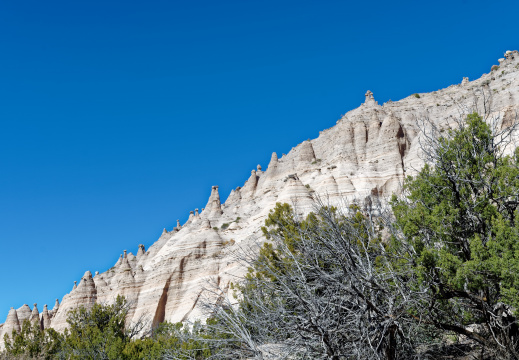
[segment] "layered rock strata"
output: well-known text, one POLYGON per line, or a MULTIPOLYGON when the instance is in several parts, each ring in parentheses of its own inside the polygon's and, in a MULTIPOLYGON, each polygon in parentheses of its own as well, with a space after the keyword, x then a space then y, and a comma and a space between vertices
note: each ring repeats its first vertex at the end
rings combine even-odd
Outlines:
POLYGON ((0 339, 12 330, 19 331, 23 320, 38 317, 42 328, 52 327, 59 331, 65 330, 67 311, 79 306, 89 307, 96 302, 111 302, 119 294, 126 296, 132 303, 131 321, 143 315, 149 318, 152 327, 166 320, 174 322, 201 317, 202 313, 197 306, 209 279, 213 279, 224 289, 245 271, 233 260, 232 251, 261 240, 260 228, 269 212, 278 201, 292 203, 298 213, 305 214, 313 209, 315 196, 319 196, 326 202, 335 204, 375 197, 383 198, 399 192, 405 176, 415 173, 422 165, 420 141, 424 128, 434 126, 441 132, 455 126, 460 114, 491 109, 490 118, 497 119, 499 127, 513 124, 519 109, 519 52, 506 52, 498 68, 472 82, 465 78, 460 84, 430 93, 414 94, 399 101, 379 105, 370 91, 366 93, 365 102, 358 108, 348 112, 338 120, 335 126, 321 132, 318 138, 305 141, 280 158, 274 152, 265 172, 260 166, 253 170, 244 185, 232 190, 226 201, 221 203, 218 186, 213 186, 208 202, 202 211, 195 210, 183 226, 178 222, 176 227, 170 231, 165 229, 160 238, 147 250, 140 244, 136 256, 124 251, 113 268, 93 276, 88 270, 77 285, 50 312, 45 305, 41 314, 25 305, 17 310, 11 308, 5 323, 0 328, 0 339))

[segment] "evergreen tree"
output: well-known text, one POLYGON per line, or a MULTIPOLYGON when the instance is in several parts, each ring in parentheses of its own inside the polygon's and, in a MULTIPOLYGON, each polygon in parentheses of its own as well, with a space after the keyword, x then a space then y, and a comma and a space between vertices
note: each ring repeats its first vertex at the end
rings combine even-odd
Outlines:
POLYGON ((507 359, 519 359, 518 330, 516 318, 519 308, 519 228, 518 218, 519 192, 519 150, 512 151, 507 148, 513 129, 498 130, 496 122, 492 127, 474 112, 466 118, 466 122, 458 122, 459 127, 438 138, 432 137, 423 149, 428 161, 416 177, 409 177, 405 184, 405 196, 392 199, 393 211, 407 242, 414 246, 414 266, 418 279, 428 287, 425 307, 428 311, 427 319, 441 329, 465 335, 493 351, 496 357, 507 359))

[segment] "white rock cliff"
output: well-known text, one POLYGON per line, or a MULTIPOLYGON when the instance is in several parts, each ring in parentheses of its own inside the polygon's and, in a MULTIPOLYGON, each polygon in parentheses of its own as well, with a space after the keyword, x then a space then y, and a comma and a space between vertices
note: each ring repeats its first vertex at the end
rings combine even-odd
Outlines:
POLYGON ((396 102, 379 105, 368 90, 365 103, 344 115, 334 127, 322 131, 317 139, 305 141, 280 158, 274 152, 266 171, 257 166, 243 186, 232 190, 225 202, 221 202, 218 186, 213 186, 208 202, 202 212, 194 210, 185 224, 169 231, 165 229, 161 236, 147 251, 140 244, 136 255, 124 251, 114 267, 93 277, 90 271, 86 272, 77 286, 49 311, 46 304, 40 314, 35 304, 32 310, 26 304, 19 309, 11 308, 4 324, 0 325, 0 338, 14 330, 19 331, 23 320, 39 321, 41 327, 62 331, 67 327, 66 318, 69 310, 82 305, 88 307, 97 302, 110 302, 120 293, 133 302, 131 317, 137 319, 144 314, 150 317, 152 326, 164 321, 176 322, 203 316, 197 306, 207 279, 216 279, 221 288, 226 288, 235 275, 241 275, 244 270, 232 259, 231 252, 240 245, 245 246, 261 238, 261 228, 269 211, 278 202, 290 202, 302 214, 312 210, 313 203, 312 196, 318 195, 333 204, 349 199, 383 198, 400 191, 404 177, 417 171, 422 165, 420 145, 418 140, 421 135, 418 120, 428 119, 440 129, 448 129, 462 113, 491 108, 494 116, 501 119, 500 127, 511 124, 519 110, 519 52, 507 52, 497 69, 472 82, 465 78, 460 84, 430 93, 415 94, 396 102))

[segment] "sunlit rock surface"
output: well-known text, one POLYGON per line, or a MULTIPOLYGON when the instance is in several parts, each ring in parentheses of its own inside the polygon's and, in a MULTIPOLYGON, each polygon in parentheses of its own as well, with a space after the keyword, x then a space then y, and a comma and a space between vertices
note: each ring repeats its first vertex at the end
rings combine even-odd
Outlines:
POLYGON ((150 326, 165 321, 174 322, 202 317, 200 309, 196 306, 209 279, 215 280, 225 290, 234 276, 242 274, 244 270, 234 261, 231 253, 240 246, 246 246, 262 239, 260 229, 269 211, 278 202, 288 202, 294 205, 298 213, 305 214, 313 209, 313 197, 320 196, 325 203, 336 204, 355 199, 361 201, 369 197, 385 198, 400 191, 404 177, 415 173, 423 164, 419 139, 422 135, 418 122, 427 120, 443 131, 455 125, 461 113, 491 109, 495 118, 499 118, 498 127, 509 125, 515 120, 519 106, 519 54, 515 51, 507 53, 499 68, 474 81, 463 78, 461 84, 433 92, 410 96, 399 101, 379 105, 369 90, 364 104, 344 115, 334 127, 322 131, 317 139, 305 141, 281 157, 274 153, 266 170, 258 166, 243 185, 231 191, 225 203, 221 203, 218 186, 213 186, 207 203, 202 211, 194 210, 186 224, 164 231, 156 243, 147 250, 140 244, 135 255, 124 251, 112 268, 94 276, 88 271, 69 293, 49 311, 46 304, 42 313, 25 305, 18 309, 11 308, 4 325, 0 325, 0 338, 14 330, 19 331, 23 321, 38 318, 43 328, 53 327, 61 332, 66 326, 67 311, 79 306, 89 307, 96 302, 111 302, 119 294, 126 296, 132 303, 131 317, 135 320, 145 314, 150 320, 150 326))

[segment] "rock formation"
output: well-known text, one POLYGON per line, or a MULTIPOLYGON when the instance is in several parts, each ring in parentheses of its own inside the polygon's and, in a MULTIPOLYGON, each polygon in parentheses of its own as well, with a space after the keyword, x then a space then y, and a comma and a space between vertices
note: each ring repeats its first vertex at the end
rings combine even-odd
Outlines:
MULTIPOLYGON (((137 259, 139 259, 143 256, 145 255, 145 246, 143 244, 139 244, 137 255, 137 259)), ((167 233, 168 232, 164 233, 163 231, 163 235, 167 233)))
POLYGON ((20 326, 22 326, 25 320, 30 320, 30 319, 32 312, 30 308, 27 304, 25 304, 20 308, 16 310, 16 311, 20 326))
POLYGON ((208 201, 206 206, 201 215, 204 216, 209 219, 218 219, 222 213, 222 208, 219 195, 218 186, 212 186, 211 194, 208 201))
MULTIPOLYGON (((96 301, 97 289, 90 271, 86 271, 80 281, 79 285, 76 285, 78 281, 75 281, 74 289, 68 294, 64 296, 62 301, 57 310, 53 311, 53 315, 51 319, 51 326, 58 331, 62 331, 67 327, 66 319, 69 311, 80 306, 83 306, 87 308, 91 307, 96 301)), ((55 305, 59 305, 57 301, 55 305)))
MULTIPOLYGON (((154 325, 164 321, 174 322, 202 317, 198 304, 208 279, 215 279, 223 290, 245 270, 234 261, 231 253, 240 245, 246 246, 262 240, 261 228, 269 211, 279 201, 292 203, 300 214, 312 211, 316 195, 331 204, 341 204, 346 200, 359 200, 369 205, 372 198, 385 198, 400 191, 404 177, 414 173, 422 166, 420 139, 423 128, 417 124, 422 120, 428 120, 423 124, 432 124, 441 132, 455 125, 462 112, 482 111, 490 105, 493 113, 487 115, 499 120, 502 127, 515 122, 519 108, 519 53, 513 50, 500 60, 499 71, 492 71, 473 81, 463 78, 463 83, 430 93, 411 95, 399 101, 379 105, 370 90, 366 94, 364 103, 358 108, 350 111, 340 118, 335 126, 321 132, 318 138, 305 141, 280 158, 274 152, 265 172, 260 165, 253 171, 244 185, 232 190, 225 203, 221 204, 218 186, 213 186, 207 204, 200 214, 197 209, 183 227, 179 221, 173 231, 164 231, 160 237, 147 251, 139 244, 136 256, 123 253, 113 268, 94 276, 88 270, 77 286, 49 311, 45 305, 40 321, 44 328, 52 327, 61 332, 66 326, 66 315, 69 310, 79 306, 89 307, 96 302, 111 302, 120 293, 132 302, 131 319, 137 319, 142 315, 148 316, 154 325)), ((25 305, 17 310, 11 308, 5 323, 0 329, 0 338, 14 330, 19 331, 22 319, 34 318, 37 311, 25 305)))
POLYGON ((56 314, 59 309, 60 306, 59 299, 56 299, 55 302, 55 304, 52 310, 53 315, 56 314))
POLYGON ((30 319, 29 319, 32 324, 38 324, 40 327, 40 315, 36 303, 34 303, 34 306, 31 313, 30 319))
POLYGON ((48 309, 47 304, 45 304, 43 309, 41 321, 41 327, 45 329, 45 328, 49 328, 51 326, 50 315, 48 309))
POLYGON ((17 312, 12 306, 7 316, 6 322, 3 324, 2 331, 2 341, 3 339, 4 334, 8 334, 11 335, 12 331, 17 331, 18 333, 21 329, 21 325, 18 316, 17 312))

